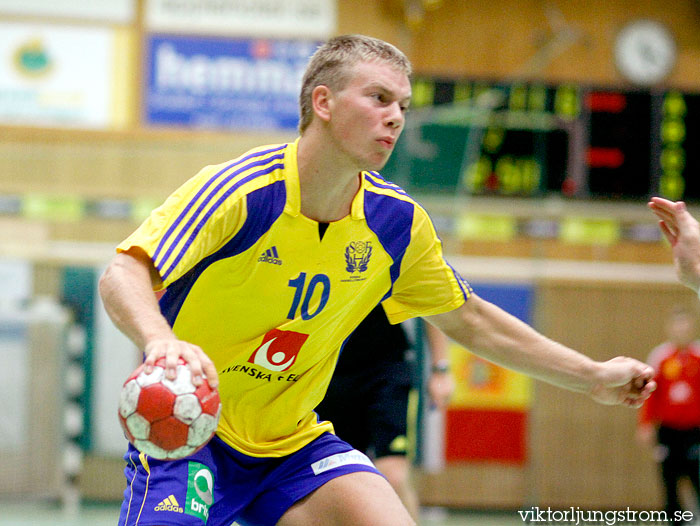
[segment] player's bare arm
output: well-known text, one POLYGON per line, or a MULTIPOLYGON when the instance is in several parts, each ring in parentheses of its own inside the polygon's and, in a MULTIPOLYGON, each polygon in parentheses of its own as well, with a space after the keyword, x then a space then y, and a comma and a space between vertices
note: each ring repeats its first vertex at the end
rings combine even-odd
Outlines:
POLYGON ((544 381, 570 390, 587 394, 600 403, 609 404, 621 404, 638 408, 655 388, 652 368, 644 363, 625 357, 617 357, 605 362, 597 362, 578 352, 547 338, 516 318, 473 294, 461 307, 450 312, 425 318, 455 340, 477 354, 500 365, 517 370, 544 381))
POLYGON ((108 314, 117 327, 129 337, 145 354, 144 366, 149 373, 158 358, 166 356, 166 375, 171 379, 175 377, 177 363, 179 356, 188 362, 195 386, 201 384, 204 374, 212 387, 218 386, 218 377, 213 363, 199 347, 190 343, 177 339, 166 319, 162 316, 153 289, 161 286, 161 279, 150 258, 142 249, 134 247, 128 251, 117 254, 100 279, 99 288, 100 294, 108 314))
POLYGON ((672 201, 654 196, 648 204, 649 207, 659 219, 659 226, 662 232, 671 245, 678 278, 683 284, 696 291, 700 288, 700 225, 687 210, 685 203, 672 201))

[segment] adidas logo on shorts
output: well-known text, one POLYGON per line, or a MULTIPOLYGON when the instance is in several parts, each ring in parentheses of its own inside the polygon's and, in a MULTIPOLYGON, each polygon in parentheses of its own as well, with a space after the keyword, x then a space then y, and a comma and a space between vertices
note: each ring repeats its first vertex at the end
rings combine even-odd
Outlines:
POLYGON ((282 261, 279 257, 276 246, 274 246, 262 253, 260 257, 258 258, 258 262, 262 262, 269 263, 277 265, 282 265, 282 261))
POLYGON ((154 509, 154 511, 170 511, 180 513, 184 512, 183 508, 180 506, 174 495, 171 495, 159 503, 154 509))

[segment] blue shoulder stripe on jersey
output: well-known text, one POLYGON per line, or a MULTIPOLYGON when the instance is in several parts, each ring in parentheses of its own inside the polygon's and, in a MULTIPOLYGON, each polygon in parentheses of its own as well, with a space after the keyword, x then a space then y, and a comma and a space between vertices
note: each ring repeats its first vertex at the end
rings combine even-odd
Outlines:
POLYGON ((368 181, 374 186, 379 188, 390 189, 395 191, 403 195, 409 195, 401 187, 391 182, 385 180, 379 173, 375 172, 366 172, 373 177, 366 177, 367 181, 368 181))
POLYGON ((284 181, 278 181, 246 195, 248 215, 244 224, 232 239, 218 251, 204 259, 186 274, 169 286, 166 292, 160 299, 161 312, 172 326, 189 292, 196 281, 211 264, 222 259, 234 256, 248 250, 263 235, 269 230, 272 225, 283 212, 286 201, 286 189, 284 181))
POLYGON ((472 295, 473 291, 469 284, 449 263, 450 262, 445 261, 448 266, 452 271, 455 277, 464 296, 465 300, 469 298, 472 295))
POLYGON ((201 211, 222 186, 228 182, 231 178, 248 169, 263 164, 272 160, 277 160, 283 157, 283 154, 268 158, 255 162, 249 164, 245 164, 249 161, 286 148, 286 144, 267 150, 253 153, 242 158, 225 167, 209 179, 200 189, 178 216, 167 231, 161 240, 154 254, 153 259, 158 268, 167 259, 180 238, 170 245, 170 248, 162 258, 158 258, 161 252, 170 238, 195 204, 204 193, 222 176, 237 166, 244 164, 244 166, 232 173, 221 182, 212 190, 208 194, 192 217, 180 232, 186 231, 191 225, 201 211))
POLYGON ((389 254, 393 261, 390 268, 391 286, 381 301, 390 296, 394 283, 399 276, 402 259, 411 239, 411 230, 414 213, 414 203, 410 201, 405 201, 391 196, 379 194, 372 192, 366 192, 364 200, 365 206, 365 215, 368 226, 378 237, 385 251, 389 254))
MULTIPOLYGON (((159 268, 163 280, 166 280, 184 256, 192 243, 211 216, 239 187, 257 178, 268 174, 284 167, 284 163, 278 163, 269 166, 262 170, 252 173, 236 182, 212 205, 192 231, 178 254, 168 268, 164 272, 159 268)), ((172 244, 169 253, 180 241, 184 234, 184 230, 172 244)))

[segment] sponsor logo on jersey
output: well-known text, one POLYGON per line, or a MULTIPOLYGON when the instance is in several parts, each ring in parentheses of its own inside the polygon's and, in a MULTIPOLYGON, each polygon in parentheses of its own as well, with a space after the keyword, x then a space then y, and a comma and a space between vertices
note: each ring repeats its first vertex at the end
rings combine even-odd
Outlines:
POLYGON ((374 466, 370 459, 364 454, 357 450, 352 450, 347 452, 335 454, 325 458, 312 464, 311 467, 315 475, 317 475, 335 468, 347 465, 359 465, 374 466))
POLYGON ((247 375, 257 380, 262 380, 270 383, 274 381, 281 382, 297 382, 301 375, 292 373, 280 374, 271 373, 265 369, 258 369, 249 365, 243 364, 234 364, 220 371, 220 374, 234 373, 234 372, 247 375))
POLYGON ((673 358, 666 360, 663 364, 661 368, 661 374, 665 379, 673 381, 679 378, 682 372, 683 366, 680 360, 674 357, 673 358))
POLYGON ((274 246, 262 253, 260 257, 258 258, 258 262, 270 263, 277 265, 282 265, 282 261, 279 257, 276 246, 274 246))
POLYGON ((292 331, 284 331, 277 329, 273 329, 265 334, 260 346, 253 353, 247 361, 272 371, 286 371, 294 364, 301 348, 309 335, 292 331))
POLYGON ((352 241, 346 248, 344 253, 346 265, 346 271, 350 273, 349 279, 342 281, 357 281, 366 279, 361 274, 367 270, 372 252, 371 242, 357 241, 352 241))
POLYGON ((183 509, 178 502, 174 495, 171 494, 170 496, 160 502, 154 509, 156 511, 170 511, 178 513, 183 513, 183 509))
POLYGON ((200 518, 206 523, 210 508, 214 502, 213 490, 214 488, 214 478, 210 469, 205 465, 195 462, 190 461, 188 467, 188 480, 185 513, 200 518))

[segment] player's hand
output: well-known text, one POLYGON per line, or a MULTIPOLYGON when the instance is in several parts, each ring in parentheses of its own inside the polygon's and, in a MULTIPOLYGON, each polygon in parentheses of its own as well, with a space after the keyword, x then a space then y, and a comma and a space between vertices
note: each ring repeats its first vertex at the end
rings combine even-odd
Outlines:
POLYGON ((656 383, 653 379, 655 371, 650 366, 632 358, 624 357, 617 357, 599 364, 599 370, 597 374, 597 380, 589 393, 592 398, 602 404, 613 405, 621 404, 638 409, 656 388, 656 383))
POLYGON ((662 232, 671 245, 677 274, 680 281, 685 285, 696 291, 700 288, 700 225, 687 210, 685 203, 680 201, 676 202, 654 196, 648 204, 649 207, 659 219, 659 226, 662 232))
POLYGON ((147 374, 151 373, 156 360, 165 356, 165 377, 171 380, 175 379, 178 361, 180 357, 187 362, 192 374, 192 381, 195 386, 201 385, 205 377, 212 388, 218 387, 218 375, 214 364, 201 348, 195 345, 181 340, 168 338, 152 340, 146 346, 144 350, 146 357, 143 365, 147 374))
POLYGON ((454 381, 449 371, 444 372, 432 372, 428 381, 428 392, 431 400, 437 409, 443 410, 446 409, 455 389, 454 381))

